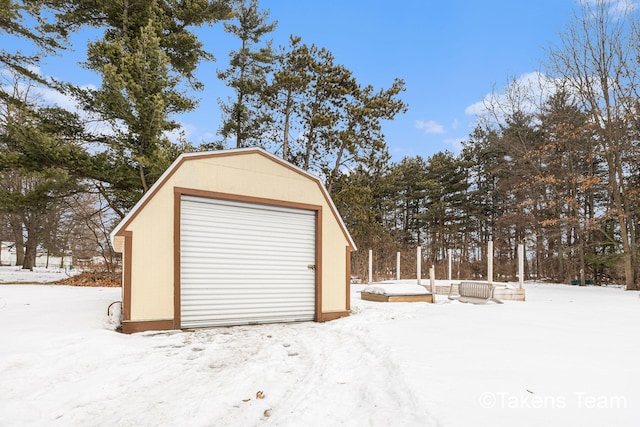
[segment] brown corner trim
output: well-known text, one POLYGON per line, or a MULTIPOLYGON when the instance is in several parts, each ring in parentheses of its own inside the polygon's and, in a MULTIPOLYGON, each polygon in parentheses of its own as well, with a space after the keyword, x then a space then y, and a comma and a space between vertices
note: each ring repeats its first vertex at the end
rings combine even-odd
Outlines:
POLYGON ((338 311, 340 312, 336 312, 322 313, 319 322, 322 322, 334 320, 345 317, 347 317, 350 315, 350 311, 338 311))
POLYGON ((153 330, 174 330, 174 319, 169 319, 167 320, 139 321, 124 321, 122 324, 122 332, 126 334, 130 334, 139 332, 143 332, 153 330))
POLYGON ((316 266, 315 271, 315 282, 316 280, 315 293, 316 303, 315 305, 316 321, 322 321, 322 308, 323 290, 322 273, 323 269, 322 258, 322 250, 323 234, 322 225, 323 221, 322 214, 322 207, 318 207, 316 211, 316 257, 315 262, 316 266))
POLYGON ((180 242, 181 238, 180 234, 181 202, 181 193, 174 188, 174 230, 173 234, 174 262, 173 270, 174 274, 173 281, 174 303, 173 313, 174 319, 174 328, 179 329, 181 325, 181 293, 180 276, 181 272, 180 267, 180 261, 181 257, 180 253, 181 247, 180 242))
POLYGON ((351 255, 352 249, 349 245, 346 248, 346 258, 345 262, 346 278, 345 286, 346 290, 346 301, 345 305, 346 311, 350 311, 350 307, 351 285, 351 255))
POLYGON ((127 321, 131 319, 131 312, 132 270, 132 231, 124 231, 122 234, 125 240, 125 246, 123 256, 123 285, 122 283, 123 291, 123 320, 127 321))

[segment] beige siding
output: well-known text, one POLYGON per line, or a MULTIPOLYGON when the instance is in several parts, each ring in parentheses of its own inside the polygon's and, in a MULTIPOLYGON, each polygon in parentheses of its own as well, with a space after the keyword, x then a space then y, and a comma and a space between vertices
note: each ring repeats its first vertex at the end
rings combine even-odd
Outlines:
POLYGON ((322 298, 323 312, 346 311, 346 265, 345 251, 349 243, 316 182, 309 178, 256 152, 240 154, 186 159, 148 201, 123 231, 132 231, 131 321, 144 320, 169 319, 174 318, 174 235, 174 188, 178 187, 322 206, 322 298))
POLYGON ((322 302, 323 312, 327 312, 344 311, 346 302, 346 291, 345 287, 346 277, 346 253, 347 243, 340 228, 329 213, 326 210, 323 219, 323 238, 322 257, 323 261, 322 276, 323 285, 322 294, 322 302))
POLYGON ((173 264, 174 260, 173 235, 173 187, 164 186, 149 202, 141 212, 128 227, 132 234, 131 311, 131 320, 146 320, 169 319, 174 318, 173 299, 173 264))

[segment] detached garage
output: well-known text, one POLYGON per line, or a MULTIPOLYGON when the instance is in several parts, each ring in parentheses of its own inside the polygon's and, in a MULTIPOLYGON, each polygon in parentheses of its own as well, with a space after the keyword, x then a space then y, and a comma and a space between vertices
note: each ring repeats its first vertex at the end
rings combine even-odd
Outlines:
POLYGON ((333 203, 318 178, 260 149, 251 148, 204 153, 185 154, 178 158, 114 230, 111 236, 114 248, 123 254, 123 331, 127 333, 146 331, 279 322, 332 320, 349 314, 350 253, 356 248, 333 203))

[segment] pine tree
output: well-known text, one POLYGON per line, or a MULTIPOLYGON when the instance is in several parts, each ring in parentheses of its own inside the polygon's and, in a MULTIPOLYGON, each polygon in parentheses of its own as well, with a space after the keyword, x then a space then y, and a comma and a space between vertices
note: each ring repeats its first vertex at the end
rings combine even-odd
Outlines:
POLYGON ((30 99, 28 90, 21 90, 17 82, 10 97, 21 101, 17 103, 8 101, 0 102, 0 213, 5 214, 13 231, 18 257, 18 264, 29 270, 34 267, 37 249, 54 230, 58 217, 52 213, 60 209, 65 198, 82 190, 82 172, 88 164, 88 156, 81 144, 83 133, 83 128, 77 116, 59 108, 34 105, 30 99))
POLYGON ((356 166, 351 174, 341 174, 335 182, 332 197, 357 246, 360 250, 352 254, 351 260, 352 264, 351 269, 353 276, 365 277, 368 266, 368 249, 373 248, 376 253, 376 265, 378 270, 389 271, 395 266, 395 253, 400 247, 398 241, 394 235, 394 229, 388 226, 385 208, 386 199, 390 196, 388 178, 388 169, 390 156, 386 153, 371 159, 356 166))
POLYGON ((282 52, 277 57, 277 62, 271 83, 267 88, 264 94, 264 99, 269 109, 273 129, 268 139, 272 141, 275 146, 275 151, 281 151, 283 160, 292 161, 291 150, 294 141, 293 130, 300 130, 299 122, 296 120, 299 113, 303 95, 312 79, 310 73, 314 59, 311 55, 309 47, 305 44, 301 44, 301 38, 291 36, 289 50, 282 48, 282 52))
POLYGON ((223 117, 223 122, 219 133, 225 139, 235 138, 237 148, 260 144, 264 130, 263 126, 270 121, 270 117, 264 114, 260 110, 261 101, 267 86, 267 75, 275 59, 270 40, 263 45, 259 46, 264 36, 276 29, 277 21, 268 24, 269 11, 259 11, 258 0, 250 0, 248 4, 243 0, 235 0, 234 10, 237 23, 224 23, 225 30, 239 39, 241 44, 239 49, 230 53, 230 68, 218 72, 218 78, 224 81, 235 93, 234 98, 230 98, 227 105, 220 100, 223 117))
POLYGON ((427 163, 420 155, 412 158, 406 157, 400 162, 391 167, 389 176, 390 180, 388 207, 393 211, 392 221, 389 225, 398 231, 396 235, 401 241, 404 246, 408 247, 423 244, 425 239, 424 230, 427 205, 426 191, 429 184, 427 174, 427 163))
POLYGON ((226 0, 215 1, 197 0, 178 2, 169 0, 129 1, 120 2, 84 0, 45 0, 48 5, 58 11, 55 29, 61 33, 89 26, 103 30, 102 37, 89 43, 85 67, 98 73, 103 78, 99 89, 84 89, 68 86, 69 91, 80 101, 85 110, 108 127, 92 139, 102 147, 85 174, 96 181, 96 185, 113 210, 122 217, 180 153, 189 147, 183 141, 172 143, 167 136, 168 132, 180 129, 174 115, 195 109, 196 101, 184 92, 185 85, 197 90, 203 85, 195 79, 194 71, 201 60, 212 58, 190 28, 230 17, 230 9, 226 0))
POLYGON ((446 259, 447 250, 453 248, 462 248, 464 240, 463 235, 469 228, 468 220, 469 216, 468 193, 469 186, 467 169, 471 164, 446 151, 435 154, 428 158, 425 170, 425 188, 423 196, 426 208, 420 218, 424 222, 429 243, 428 254, 433 261, 446 259))
POLYGON ((265 92, 266 105, 269 109, 269 116, 274 119, 276 130, 269 135, 276 151, 282 147, 283 156, 300 167, 323 176, 330 193, 343 168, 353 168, 370 160, 370 156, 383 156, 386 146, 381 130, 381 120, 392 120, 397 114, 406 110, 406 106, 398 97, 404 89, 404 81, 396 79, 390 88, 376 91, 374 86, 360 86, 352 72, 342 65, 336 64, 333 54, 324 48, 302 44, 300 37, 292 37, 288 51, 283 51, 279 56, 271 83, 265 92), (292 135, 292 130, 298 131, 296 136, 292 135))
MULTIPOLYGON (((47 85, 54 84, 40 75, 37 68, 43 55, 52 54, 64 48, 65 36, 57 32, 50 32, 51 28, 44 18, 45 11, 50 11, 45 7, 46 2, 24 0, 20 1, 12 0, 0 0, 0 32, 27 42, 29 47, 33 49, 33 52, 25 53, 16 50, 10 51, 10 43, 5 43, 0 49, 0 65, 15 75, 47 85)), ((20 98, 13 98, 10 92, 0 91, 0 97, 11 102, 20 102, 20 98)))
POLYGON ((329 146, 327 151, 332 154, 326 167, 327 189, 331 193, 333 184, 340 173, 341 168, 360 163, 368 156, 383 152, 387 148, 381 130, 381 120, 393 120, 398 113, 406 111, 406 104, 396 97, 405 89, 403 80, 396 79, 390 89, 376 91, 370 84, 364 88, 359 87, 351 92, 343 108, 342 126, 335 135, 335 137, 328 140, 329 146))

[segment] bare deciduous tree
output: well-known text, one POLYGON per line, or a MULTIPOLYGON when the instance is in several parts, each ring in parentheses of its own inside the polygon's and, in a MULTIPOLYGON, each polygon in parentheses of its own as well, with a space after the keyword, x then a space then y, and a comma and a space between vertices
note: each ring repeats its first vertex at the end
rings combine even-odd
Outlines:
POLYGON ((588 1, 582 0, 580 11, 574 17, 561 39, 560 44, 549 50, 549 68, 555 75, 582 104, 582 108, 589 114, 595 137, 596 148, 606 162, 608 187, 610 203, 608 217, 616 221, 616 228, 602 227, 601 231, 614 243, 619 237, 627 289, 637 289, 637 249, 630 243, 635 240, 630 211, 629 201, 628 166, 625 154, 634 140, 626 123, 626 117, 634 112, 629 101, 634 97, 634 90, 638 83, 636 74, 638 50, 633 42, 633 9, 623 6, 627 3, 602 0, 588 1))

